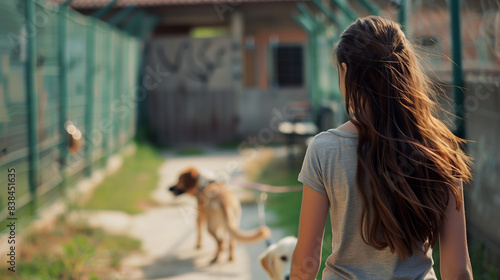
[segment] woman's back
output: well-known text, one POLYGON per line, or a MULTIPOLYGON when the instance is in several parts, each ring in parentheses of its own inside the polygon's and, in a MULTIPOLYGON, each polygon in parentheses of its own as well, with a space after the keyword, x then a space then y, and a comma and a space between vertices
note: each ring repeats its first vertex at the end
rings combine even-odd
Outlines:
POLYGON ((356 188, 356 167, 357 159, 356 150, 358 142, 358 135, 338 129, 331 129, 317 135, 310 145, 298 180, 316 191, 327 195, 330 203, 330 216, 332 227, 332 253, 326 261, 326 267, 323 273, 323 279, 388 279, 387 275, 392 275, 392 279, 436 279, 433 268, 432 250, 428 251, 426 255, 416 253, 412 257, 401 260, 387 248, 383 250, 377 250, 364 242, 361 238, 359 231, 362 204, 360 196, 356 188))
POLYGON ((328 260, 323 279, 433 279, 431 251, 439 239, 442 277, 446 279, 471 279, 470 264, 467 249, 462 184, 471 178, 469 157, 460 148, 465 141, 454 135, 438 116, 439 109, 433 83, 425 74, 412 45, 396 22, 370 15, 353 22, 341 35, 334 52, 339 78, 339 84, 350 126, 355 128, 356 135, 345 133, 338 129, 319 134, 308 149, 300 178, 304 185, 298 240, 292 261, 292 279, 312 279, 319 266, 321 240, 329 207, 331 211, 333 235, 333 253, 328 260))

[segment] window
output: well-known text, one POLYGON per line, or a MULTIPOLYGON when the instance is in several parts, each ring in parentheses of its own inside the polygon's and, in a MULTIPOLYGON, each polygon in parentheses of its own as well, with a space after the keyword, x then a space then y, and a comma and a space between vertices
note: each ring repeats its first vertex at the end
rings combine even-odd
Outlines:
POLYGON ((303 49, 301 45, 277 45, 272 48, 272 63, 273 65, 272 70, 271 85, 274 87, 299 87, 303 86, 303 49))

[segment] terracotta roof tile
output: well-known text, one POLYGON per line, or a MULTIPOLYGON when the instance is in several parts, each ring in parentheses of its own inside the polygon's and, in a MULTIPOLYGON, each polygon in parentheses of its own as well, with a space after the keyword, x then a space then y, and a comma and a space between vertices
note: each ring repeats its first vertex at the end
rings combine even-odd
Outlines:
MULTIPOLYGON (((297 2, 297 0, 237 0, 239 1, 231 0, 118 0, 114 7, 120 7, 127 6, 133 4, 137 6, 158 6, 181 5, 188 5, 211 4, 221 4, 236 5, 240 3, 284 2, 297 2)), ((112 0, 74 0, 70 5, 71 7, 79 9, 90 9, 99 8, 106 5, 112 0)), ((65 0, 49 0, 53 2, 60 3, 65 2, 65 0)))

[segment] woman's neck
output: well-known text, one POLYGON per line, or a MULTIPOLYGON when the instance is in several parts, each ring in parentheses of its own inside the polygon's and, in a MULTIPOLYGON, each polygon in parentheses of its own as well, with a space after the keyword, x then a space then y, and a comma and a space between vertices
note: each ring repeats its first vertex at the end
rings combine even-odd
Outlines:
POLYGON ((352 122, 348 121, 347 122, 336 128, 338 129, 347 132, 355 134, 359 133, 358 132, 358 131, 354 124, 352 122))

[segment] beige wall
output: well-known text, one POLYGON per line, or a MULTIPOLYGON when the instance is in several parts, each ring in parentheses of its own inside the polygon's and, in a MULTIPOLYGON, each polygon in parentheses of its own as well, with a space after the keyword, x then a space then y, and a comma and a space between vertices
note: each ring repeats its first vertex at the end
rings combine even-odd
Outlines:
MULTIPOLYGON (((228 122, 228 130, 235 130, 234 136, 241 138, 257 133, 262 129, 268 127, 273 115, 273 109, 282 108, 291 101, 308 101, 308 93, 305 84, 299 88, 279 89, 269 89, 270 68, 269 66, 271 57, 268 50, 271 42, 300 44, 306 47, 307 35, 293 20, 290 15, 293 11, 297 11, 295 1, 276 3, 226 4, 215 5, 173 6, 154 9, 162 15, 161 25, 151 40, 152 51, 148 56, 149 65, 153 66, 161 60, 158 56, 157 49, 160 45, 168 59, 173 60, 180 45, 186 41, 190 41, 190 49, 186 50, 181 62, 182 66, 177 73, 173 73, 161 87, 154 91, 158 94, 165 92, 179 92, 179 88, 185 91, 199 92, 202 85, 189 77, 189 73, 193 67, 192 57, 205 40, 212 40, 212 45, 207 55, 213 58, 217 49, 221 46, 226 46, 228 52, 222 63, 224 66, 216 70, 206 86, 211 90, 233 91, 232 109, 224 109, 232 112, 235 121, 228 122), (216 26, 225 27, 230 31, 238 30, 243 34, 229 34, 225 37, 206 39, 198 39, 188 38, 189 29, 199 26, 216 26), (235 73, 235 66, 241 67, 242 72, 239 78, 235 73), (234 24, 235 18, 242 21, 241 27, 236 28, 234 24), (248 41, 253 41, 253 47, 246 48, 248 41), (234 81, 242 83, 243 87, 235 86, 234 81), (240 42, 232 42, 231 39, 239 38, 240 42)), ((168 116, 164 113, 154 113, 156 128, 162 130, 164 126, 174 126, 157 116, 168 116)), ((152 104, 155 111, 159 111, 168 107, 152 104)), ((162 141, 167 141, 172 137, 164 136, 162 141)), ((307 75, 306 70, 306 61, 304 61, 304 75, 307 75)), ((184 104, 188 109, 195 105, 184 104)), ((201 64, 195 57, 195 64, 201 64)), ((308 82, 305 76, 303 82, 308 82)))

